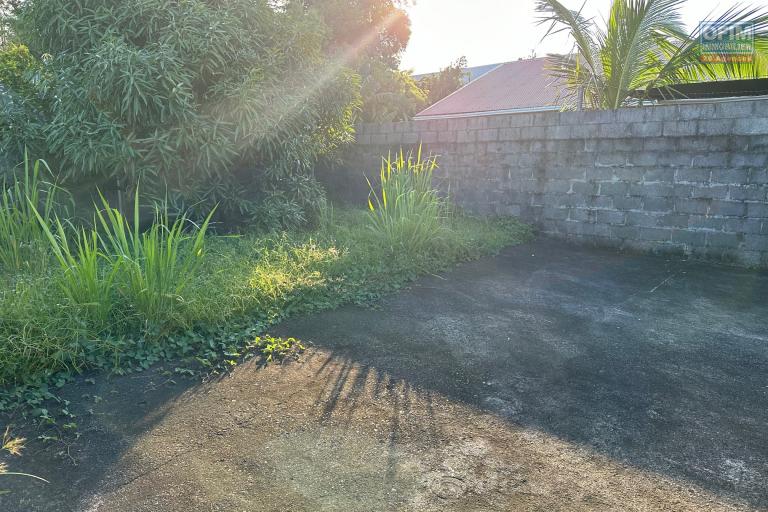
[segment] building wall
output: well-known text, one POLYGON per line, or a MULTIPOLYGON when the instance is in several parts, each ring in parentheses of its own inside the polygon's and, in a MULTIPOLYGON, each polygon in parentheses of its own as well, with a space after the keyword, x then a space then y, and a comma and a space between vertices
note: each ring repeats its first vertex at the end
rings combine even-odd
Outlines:
POLYGON ((556 237, 605 246, 682 254, 754 266, 768 266, 768 100, 762 99, 584 112, 548 112, 363 125, 358 128, 358 143, 348 152, 343 166, 321 173, 332 192, 343 197, 366 197, 367 186, 364 175, 377 176, 381 156, 402 147, 409 149, 423 142, 426 151, 440 156, 439 184, 462 207, 477 214, 514 215, 536 225, 541 232, 556 237))

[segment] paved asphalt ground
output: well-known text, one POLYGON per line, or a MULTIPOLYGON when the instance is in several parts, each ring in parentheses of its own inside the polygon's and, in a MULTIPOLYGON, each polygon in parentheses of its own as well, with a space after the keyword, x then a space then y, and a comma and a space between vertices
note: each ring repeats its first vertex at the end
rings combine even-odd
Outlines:
POLYGON ((546 239, 505 251, 501 256, 467 264, 443 275, 427 277, 372 309, 351 307, 289 321, 273 331, 314 343, 300 362, 262 368, 253 363, 243 365, 229 377, 211 383, 172 383, 157 369, 144 374, 70 385, 66 391, 80 417, 82 437, 67 447, 33 445, 14 467, 49 478, 50 485, 6 477, 0 484, 14 492, 0 497, 2 512, 330 511, 693 510, 768 510, 768 275, 744 270, 575 247, 546 239))

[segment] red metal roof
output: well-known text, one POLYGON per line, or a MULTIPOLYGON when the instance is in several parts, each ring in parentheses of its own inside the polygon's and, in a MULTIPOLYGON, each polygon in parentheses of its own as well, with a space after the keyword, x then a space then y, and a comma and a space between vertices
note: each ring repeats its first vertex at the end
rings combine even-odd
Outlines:
POLYGON ((505 63, 417 114, 416 118, 490 112, 522 110, 559 107, 559 89, 550 74, 545 68, 547 61, 545 57, 505 63))

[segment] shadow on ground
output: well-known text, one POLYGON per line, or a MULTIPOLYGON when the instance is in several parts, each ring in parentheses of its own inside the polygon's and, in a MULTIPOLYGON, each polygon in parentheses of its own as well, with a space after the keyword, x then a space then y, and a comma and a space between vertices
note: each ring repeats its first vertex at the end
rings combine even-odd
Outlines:
POLYGON ((159 371, 70 388, 68 392, 83 418, 83 437, 55 458, 57 448, 28 453, 19 463, 53 481, 49 487, 8 479, 13 494, 0 497, 3 511, 171 511, 578 510, 752 510, 768 507, 768 274, 578 248, 545 239, 416 283, 411 290, 387 299, 375 310, 350 307, 288 322, 275 330, 316 344, 301 362, 261 369, 248 363, 223 381, 198 385, 168 382, 159 371))

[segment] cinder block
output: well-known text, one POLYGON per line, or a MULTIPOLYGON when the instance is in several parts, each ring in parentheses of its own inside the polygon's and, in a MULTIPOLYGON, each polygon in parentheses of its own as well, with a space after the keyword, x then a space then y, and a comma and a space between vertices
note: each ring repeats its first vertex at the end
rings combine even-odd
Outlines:
POLYGON ((643 201, 641 197, 633 197, 629 196, 623 197, 617 196, 613 198, 613 203, 614 207, 618 210, 637 210, 642 209, 643 201))
POLYGON ((633 137, 645 138, 646 137, 661 137, 663 134, 663 124, 660 122, 640 122, 631 124, 630 132, 633 137))
POLYGON ((532 114, 528 113, 521 114, 510 114, 508 117, 508 126, 513 127, 522 127, 531 126, 533 118, 532 114))
POLYGON ((596 222, 600 224, 619 225, 624 225, 626 222, 626 213, 624 212, 612 210, 598 210, 596 216, 596 222))
POLYGON ((741 232, 747 234, 768 234, 768 232, 763 232, 763 225, 766 223, 760 219, 729 218, 725 220, 724 230, 730 232, 741 232))
POLYGON ((768 134, 768 117, 755 117, 753 116, 748 118, 742 118, 734 120, 733 134, 738 135, 757 135, 768 134))
POLYGON ((715 107, 711 104, 691 104, 689 105, 679 105, 678 119, 684 121, 704 119, 715 117, 715 107))
POLYGON ((609 208, 613 208, 613 196, 608 196, 595 195, 591 196, 586 196, 587 200, 586 202, 588 207, 603 209, 609 208))
POLYGON ((550 220, 566 220, 569 216, 569 208, 562 207, 550 206, 545 205, 543 209, 543 218, 550 220))
POLYGON ((572 127, 567 125, 551 125, 547 127, 546 133, 546 137, 551 140, 559 140, 568 139, 570 136, 572 127))
POLYGON ((557 179, 550 179, 545 182, 543 190, 546 192, 563 193, 568 193, 571 189, 571 183, 569 180, 557 179))
POLYGON ((745 201, 768 202, 768 185, 759 185, 753 184, 751 185, 742 185, 744 186, 737 185, 728 187, 729 191, 729 199, 736 201, 745 201))
POLYGON ((478 117, 473 117, 469 118, 468 128, 474 130, 482 130, 488 128, 488 116, 480 116, 478 117))
POLYGON ((461 130, 456 133, 457 137, 456 141, 459 143, 469 143, 476 142, 477 138, 476 137, 477 132, 472 130, 461 130))
POLYGON ((745 249, 752 251, 768 251, 768 236, 760 235, 752 235, 744 237, 745 245, 745 249))
POLYGON ((670 184, 662 183, 642 183, 640 184, 631 184, 629 188, 629 195, 633 196, 652 197, 672 197, 675 195, 674 186, 670 184))
POLYGON ((627 160, 629 164, 634 166, 649 167, 654 167, 658 164, 659 158, 658 153, 650 151, 640 151, 634 152, 628 154, 627 160))
POLYGON ((657 241, 671 241, 671 230, 667 229, 657 228, 638 228, 638 240, 657 241))
POLYGON ((723 200, 727 199, 729 186, 725 185, 712 185, 710 186, 689 186, 691 190, 689 196, 690 197, 695 198, 712 199, 723 200))
POLYGON ((722 231, 725 225, 726 219, 719 217, 714 217, 703 215, 689 215, 688 226, 692 229, 713 231, 722 231))
POLYGON ((425 132, 421 134, 421 141, 425 144, 435 143, 439 142, 439 133, 435 131, 428 131, 430 132, 425 132))
POLYGON ((749 175, 749 171, 745 169, 714 169, 712 173, 711 179, 713 183, 728 184, 743 184, 748 182, 749 175))
POLYGON ((614 177, 614 168, 608 167, 592 167, 587 169, 586 170, 586 179, 590 181, 603 181, 612 180, 614 177))
POLYGON ((570 137, 579 139, 580 138, 586 139, 589 138, 594 138, 599 136, 599 125, 593 124, 575 124, 569 126, 570 130, 570 137))
POLYGON ((615 114, 615 118, 617 122, 632 123, 643 123, 645 120, 647 109, 642 107, 635 107, 633 108, 622 108, 617 110, 615 114))
POLYGON ((658 166, 681 167, 689 167, 693 166, 696 156, 690 153, 677 151, 675 152, 671 152, 660 154, 658 160, 658 166))
POLYGON ((640 167, 621 167, 619 168, 614 168, 614 175, 616 180, 623 181, 630 183, 641 183, 643 180, 643 176, 646 168, 640 167))
POLYGON ((697 121, 665 121, 663 124, 663 137, 685 137, 697 135, 697 121))
POLYGON ((704 119, 699 121, 698 122, 698 135, 702 137, 721 136, 731 135, 734 130, 734 120, 730 119, 704 119))
POLYGON ((750 152, 735 152, 730 155, 730 165, 735 168, 746 167, 765 167, 768 163, 768 154, 764 153, 750 152))
POLYGON ((499 130, 499 140, 504 141, 518 141, 521 137, 521 130, 518 126, 513 128, 504 128, 499 130))
POLYGON ((749 172, 748 183, 753 184, 768 184, 768 169, 751 169, 749 172))
POLYGON ((478 131, 477 137, 479 142, 484 142, 499 141, 499 129, 483 129, 478 131))
POLYGON ((599 130, 599 137, 609 139, 624 138, 628 138, 632 137, 631 124, 629 123, 619 123, 615 122, 610 124, 601 124, 599 130))
POLYGON ((680 143, 679 143, 677 138, 671 138, 664 137, 660 138, 650 138, 644 140, 644 150, 652 152, 662 152, 674 151, 678 149, 680 143))
POLYGON ((691 157, 691 166, 694 167, 706 168, 715 167, 726 167, 729 165, 731 158, 731 153, 727 152, 719 152, 712 150, 709 150, 698 153, 688 153, 691 157))
POLYGON ((732 248, 738 248, 741 244, 743 240, 743 234, 731 233, 725 233, 709 232, 706 236, 706 245, 711 247, 732 248))
POLYGON ((672 211, 675 205, 675 201, 673 198, 651 197, 642 197, 643 206, 643 210, 647 211, 664 212, 672 211))
POLYGON ((647 112, 646 121, 670 121, 679 119, 679 107, 676 105, 664 105, 660 106, 648 107, 647 112))
POLYGON ((675 213, 669 213, 665 215, 661 215, 658 219, 657 225, 663 227, 684 228, 688 228, 689 217, 688 215, 675 213))
POLYGON ((704 199, 696 199, 678 198, 675 202, 675 211, 679 213, 690 214, 696 214, 703 215, 708 213, 710 200, 704 199))
POLYGON ((442 131, 438 133, 438 142, 443 143, 453 143, 457 142, 457 132, 453 131, 442 131))
MULTIPOLYGON (((396 139, 397 135, 390 133, 378 133, 372 135, 372 145, 386 146, 390 146, 396 139)), ((437 132, 433 132, 436 142, 437 132)))
POLYGON ((757 203, 747 203, 747 217, 752 218, 768 218, 768 204, 759 202, 757 203))
POLYGON ((706 233, 686 230, 672 230, 671 241, 675 243, 682 243, 688 246, 699 247, 704 247, 706 243, 706 233))
POLYGON ((629 184, 625 182, 619 182, 605 182, 599 184, 599 195, 620 196, 626 196, 629 191, 629 184))
POLYGON ((596 222, 597 214, 597 210, 590 208, 571 208, 570 211, 570 220, 577 221, 585 223, 592 223, 596 222))
POLYGON ((631 226, 644 227, 657 227, 659 224, 659 215, 646 212, 629 212, 626 217, 626 224, 631 226))
POLYGON ((674 169, 662 168, 651 168, 645 170, 643 174, 645 182, 659 182, 672 183, 674 180, 676 172, 674 169))
POLYGON ((692 168, 677 168, 675 171, 675 176, 674 180, 679 183, 709 183, 711 180, 712 171, 708 169, 692 168))
POLYGON ((571 191, 574 193, 584 195, 592 195, 596 194, 598 190, 600 185, 596 183, 592 182, 580 181, 571 181, 571 191))
POLYGON ((746 101, 733 101, 721 102, 715 105, 715 111, 712 117, 721 118, 744 118, 752 116, 755 111, 755 106, 757 102, 750 100, 746 101))

